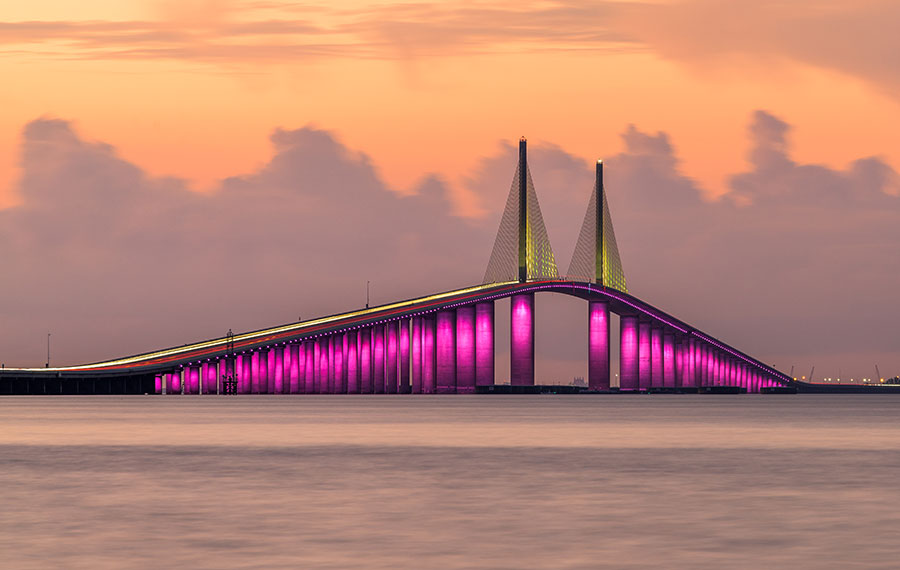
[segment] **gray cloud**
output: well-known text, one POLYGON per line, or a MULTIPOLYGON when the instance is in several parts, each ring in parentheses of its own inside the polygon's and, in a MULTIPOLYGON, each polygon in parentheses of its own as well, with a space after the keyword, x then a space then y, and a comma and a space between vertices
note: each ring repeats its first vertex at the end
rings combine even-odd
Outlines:
POLYGON ((65 121, 42 119, 30 123, 23 132, 21 206, 0 211, 0 251, 4 264, 0 361, 39 363, 38 339, 49 329, 54 333, 58 362, 104 358, 223 334, 226 329, 245 330, 356 308, 364 302, 366 279, 372 280, 373 302, 383 302, 477 282, 484 268, 473 266, 468 253, 490 239, 488 230, 451 215, 443 183, 434 177, 423 179, 416 196, 398 196, 377 177, 366 155, 348 150, 328 132, 307 128, 273 133, 274 158, 255 173, 226 180, 216 194, 205 196, 190 192, 180 180, 153 179, 120 157, 107 145, 83 141, 65 121))

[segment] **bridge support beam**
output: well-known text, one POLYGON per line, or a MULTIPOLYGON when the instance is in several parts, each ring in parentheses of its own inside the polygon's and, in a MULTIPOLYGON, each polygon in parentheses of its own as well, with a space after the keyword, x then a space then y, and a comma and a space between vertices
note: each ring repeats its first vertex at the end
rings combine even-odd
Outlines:
POLYGON ((383 324, 376 324, 373 330, 373 346, 372 350, 373 356, 373 385, 375 394, 385 394, 385 332, 383 324))
POLYGON ((421 316, 414 316, 412 319, 411 342, 411 390, 413 394, 422 394, 422 364, 423 362, 422 357, 423 353, 422 346, 422 326, 423 320, 421 316))
POLYGON ((305 357, 303 349, 303 345, 299 343, 289 345, 289 349, 291 356, 291 363, 289 376, 290 388, 290 393, 297 394, 302 392, 302 381, 305 365, 305 357))
POLYGON ((639 390, 648 390, 652 385, 652 358, 651 335, 651 324, 648 322, 639 322, 638 329, 639 351, 639 390))
POLYGON ((407 394, 411 393, 410 371, 410 352, 411 348, 410 327, 410 319, 403 319, 399 321, 399 363, 400 367, 399 376, 399 393, 403 394, 407 394))
POLYGON ((664 331, 662 334, 662 379, 664 388, 676 388, 676 365, 675 342, 675 335, 670 331, 664 331))
POLYGON ((238 390, 239 394, 248 394, 252 393, 252 359, 250 353, 243 353, 237 357, 237 372, 239 376, 239 381, 238 390))
POLYGON ((399 332, 396 321, 390 321, 384 324, 384 365, 385 369, 384 376, 384 394, 393 394, 397 393, 398 385, 398 360, 399 338, 399 332))
POLYGON ((218 394, 218 380, 219 376, 218 369, 218 361, 209 361, 202 364, 201 369, 201 375, 202 383, 201 390, 203 394, 209 394, 213 395, 218 394))
POLYGON ((166 394, 169 395, 180 393, 181 386, 180 379, 180 371, 174 371, 169 373, 165 374, 166 384, 166 394))
POLYGON ((639 357, 638 320, 636 316, 630 315, 620 315, 620 391, 635 391, 639 389, 639 357))
POLYGON ((476 381, 476 311, 475 305, 465 305, 456 308, 456 393, 467 394, 474 393, 476 381))
POLYGON ((374 391, 374 383, 372 365, 372 334, 373 332, 371 328, 364 328, 359 331, 359 343, 360 393, 365 394, 372 394, 374 391))
POLYGON ((663 360, 662 331, 658 326, 651 325, 651 386, 654 388, 660 388, 664 387, 663 369, 664 371, 663 360))
POLYGON ((200 395, 200 377, 201 367, 198 365, 190 365, 185 370, 185 384, 186 388, 185 393, 195 395, 200 395))
POLYGON ((437 389, 436 374, 435 343, 435 330, 436 318, 433 313, 426 315, 423 319, 423 350, 422 359, 423 381, 423 393, 428 394, 435 394, 437 389))
POLYGON ((284 368, 285 354, 283 346, 275 346, 270 353, 270 363, 272 367, 270 375, 271 379, 270 393, 281 394, 285 393, 284 372, 284 368))
POLYGON ((398 375, 399 367, 399 325, 398 321, 391 321, 386 324, 386 351, 385 394, 394 394, 398 393, 399 387, 399 379, 398 375))
POLYGON ((436 356, 437 394, 451 394, 456 392, 456 375, 457 371, 456 362, 456 316, 454 310, 444 310, 438 312, 436 316, 436 356))
POLYGON ((494 384, 495 368, 494 345, 494 301, 480 302, 475 305, 476 321, 476 337, 475 341, 476 359, 476 386, 489 386, 494 384))
POLYGON ((346 355, 345 348, 346 338, 345 333, 337 333, 332 336, 333 342, 333 384, 331 393, 336 394, 341 394, 346 393, 346 368, 345 363, 346 355))
POLYGON ((511 296, 510 373, 510 385, 535 385, 535 377, 534 293, 525 293, 511 296))
POLYGON ((588 314, 588 385, 590 390, 608 390, 610 386, 610 335, 609 306, 607 302, 597 301, 589 301, 588 314))
POLYGON ((360 391, 359 379, 360 381, 360 369, 359 346, 358 334, 355 329, 346 333, 346 358, 347 364, 346 368, 347 374, 347 393, 354 394, 358 394, 360 391))

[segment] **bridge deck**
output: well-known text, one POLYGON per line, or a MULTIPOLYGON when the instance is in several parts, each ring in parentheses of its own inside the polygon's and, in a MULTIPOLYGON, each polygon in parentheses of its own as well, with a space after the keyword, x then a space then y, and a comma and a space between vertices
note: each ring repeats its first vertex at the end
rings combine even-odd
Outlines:
POLYGON ((792 381, 786 375, 647 303, 627 293, 589 283, 564 280, 541 280, 523 283, 513 282, 473 286, 383 305, 235 335, 231 340, 233 347, 229 346, 230 339, 223 337, 151 352, 83 365, 47 368, 7 368, 0 371, 0 376, 17 376, 91 377, 145 375, 226 355, 232 351, 239 352, 361 328, 369 325, 438 311, 452 307, 508 297, 519 293, 538 292, 552 292, 570 295, 589 300, 604 300, 610 303, 610 311, 622 315, 636 315, 665 324, 687 335, 691 335, 720 349, 762 372, 788 382, 792 381))

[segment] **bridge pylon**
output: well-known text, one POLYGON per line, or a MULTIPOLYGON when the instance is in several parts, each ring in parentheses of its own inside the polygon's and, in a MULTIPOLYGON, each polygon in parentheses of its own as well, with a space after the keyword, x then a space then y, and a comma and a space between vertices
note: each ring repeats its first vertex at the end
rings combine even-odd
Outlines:
POLYGON ((523 136, 519 142, 518 163, 484 278, 483 284, 517 281, 522 282, 540 279, 559 279, 559 274, 555 258, 546 229, 532 178, 528 167, 527 154, 527 141, 523 136))
POLYGON ((602 160, 597 160, 594 186, 569 268, 567 274, 568 279, 591 282, 627 293, 626 280, 619 253, 609 207, 604 186, 602 160))

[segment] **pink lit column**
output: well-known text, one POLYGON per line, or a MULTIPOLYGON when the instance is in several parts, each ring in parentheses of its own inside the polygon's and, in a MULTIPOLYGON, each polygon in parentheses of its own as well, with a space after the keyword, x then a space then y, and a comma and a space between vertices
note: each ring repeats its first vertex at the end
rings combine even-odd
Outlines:
POLYGON ((476 386, 490 386, 494 384, 495 369, 494 346, 494 301, 480 302, 475 305, 476 333, 475 345, 476 357, 476 386))
POLYGON ((371 348, 372 332, 372 328, 364 328, 359 331, 360 374, 360 393, 367 394, 372 394, 374 390, 372 363, 372 352, 371 348))
POLYGON ((237 357, 238 359, 238 369, 237 371, 239 375, 238 382, 238 390, 239 394, 252 394, 252 353, 243 353, 237 357))
POLYGON ((289 376, 290 394, 296 394, 301 393, 302 379, 305 366, 305 357, 302 344, 297 343, 289 345, 289 350, 291 358, 289 376))
POLYGON ((456 392, 456 358, 455 335, 455 312, 451 310, 442 310, 436 314, 436 344, 435 348, 437 393, 444 394, 451 394, 456 392))
POLYGON ((621 315, 620 320, 620 390, 627 391, 634 391, 639 389, 639 360, 638 337, 638 320, 636 316, 628 315, 621 315))
POLYGON ((474 304, 456 308, 456 393, 467 394, 474 393, 476 380, 476 318, 474 304))
POLYGON ((695 387, 699 386, 699 383, 697 375, 698 368, 699 352, 696 340, 692 337, 689 341, 689 371, 688 375, 689 379, 689 386, 695 387))
POLYGON ((390 394, 394 394, 398 393, 399 387, 398 366, 399 362, 399 325, 398 321, 391 321, 386 324, 386 352, 385 389, 385 393, 390 394))
POLYGON ((201 371, 202 381, 202 385, 201 392, 204 394, 209 394, 213 395, 218 394, 218 379, 219 375, 218 370, 218 362, 216 361, 203 362, 201 371))
POLYGON ((273 380, 274 364, 274 351, 270 349, 260 350, 260 364, 259 368, 260 376, 260 393, 265 394, 273 393, 274 384, 273 380))
POLYGON ((251 371, 251 393, 256 394, 260 393, 260 378, 259 374, 260 356, 259 351, 254 351, 250 353, 251 371))
POLYGON ((191 365, 185 369, 185 377, 186 393, 196 395, 200 393, 200 365, 191 365))
POLYGON ((313 394, 317 392, 316 387, 317 355, 317 342, 314 338, 304 341, 304 357, 305 361, 304 370, 304 378, 303 382, 304 386, 303 392, 306 394, 313 394))
POLYGON ((588 324, 588 385, 591 390, 608 390, 610 386, 610 331, 609 306, 607 302, 597 301, 589 301, 588 324))
POLYGON ((673 333, 665 332, 663 335, 662 360, 662 366, 663 386, 667 388, 676 388, 676 369, 675 346, 675 337, 673 333))
POLYGON ((316 372, 315 376, 316 384, 316 393, 321 394, 328 393, 329 363, 329 345, 330 347, 329 337, 324 337, 316 339, 316 372))
POLYGON ((435 346, 435 336, 436 319, 434 313, 426 315, 423 319, 423 346, 422 363, 423 385, 423 393, 428 394, 434 394, 437 388, 436 377, 435 346))
POLYGON ((155 375, 154 380, 154 390, 155 394, 163 394, 163 381, 164 375, 155 375))
POLYGON ((292 364, 294 355, 291 344, 282 345, 283 359, 283 394, 291 394, 291 380, 292 364))
POLYGON ((660 388, 664 386, 663 369, 663 353, 662 332, 660 328, 651 325, 651 386, 654 388, 660 388))
POLYGON ((516 294, 511 297, 510 372, 510 379, 511 385, 535 385, 535 375, 534 293, 516 294))
POLYGON ((331 389, 331 393, 338 394, 342 394, 346 392, 345 385, 344 352, 344 334, 336 333, 332 335, 333 379, 331 389))
POLYGON ((374 394, 385 394, 385 350, 384 325, 379 324, 374 326, 373 333, 373 361, 373 372, 374 394))
POLYGON ((360 394, 359 344, 357 330, 347 332, 347 353, 346 357, 347 365, 347 392, 351 394, 360 394))
POLYGON ((401 319, 399 322, 399 361, 400 368, 399 373, 399 393, 403 394, 407 394, 411 393, 410 369, 410 353, 411 349, 410 326, 410 319, 401 319))
POLYGON ((639 372, 638 370, 639 379, 638 383, 641 390, 646 390, 652 386, 652 358, 651 335, 651 324, 648 322, 639 322, 638 328, 639 342, 639 372))
POLYGON ((181 384, 180 371, 176 371, 169 373, 165 374, 166 382, 166 395, 172 395, 180 393, 181 388, 181 384))
POLYGON ((422 393, 422 318, 416 315, 412 320, 411 345, 411 393, 418 394, 422 393))
POLYGON ((269 391, 277 394, 281 394, 285 393, 284 372, 284 359, 285 355, 283 346, 277 346, 271 350, 270 363, 274 365, 271 373, 273 385, 269 391))

